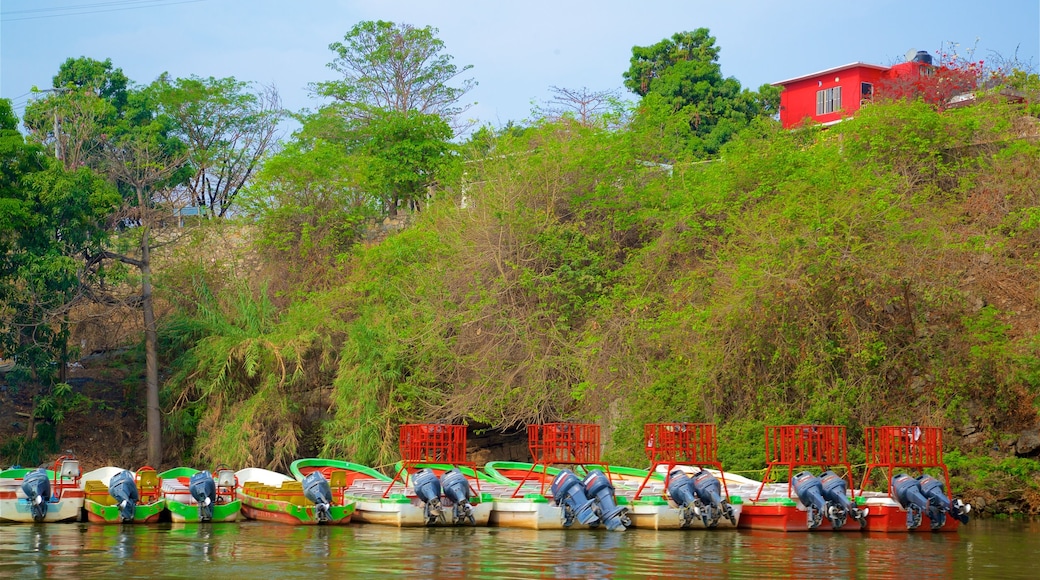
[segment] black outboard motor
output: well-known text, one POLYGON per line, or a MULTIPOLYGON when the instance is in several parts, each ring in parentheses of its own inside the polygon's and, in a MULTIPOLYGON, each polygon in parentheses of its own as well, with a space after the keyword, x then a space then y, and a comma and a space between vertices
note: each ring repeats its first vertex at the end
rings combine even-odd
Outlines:
POLYGON ((869 510, 858 508, 854 502, 846 495, 847 490, 845 479, 829 470, 820 475, 822 493, 828 505, 826 514, 834 529, 842 528, 850 515, 860 523, 861 529, 866 527, 866 517, 869 510))
POLYGON ((944 484, 937 479, 925 474, 917 478, 923 496, 929 499, 929 507, 927 513, 933 530, 941 528, 945 523, 947 512, 964 525, 969 522, 968 514, 972 507, 958 499, 951 502, 946 493, 944 484))
POLYGON ((23 479, 22 488, 30 505, 30 511, 35 522, 41 522, 45 519, 48 509, 48 503, 51 497, 51 492, 50 481, 46 473, 45 469, 41 467, 36 470, 26 473, 23 479))
POLYGON ((801 502, 807 509, 807 528, 811 530, 817 528, 822 522, 823 516, 826 512, 826 501, 823 496, 822 486, 820 478, 807 471, 803 471, 795 475, 790 482, 801 502))
POLYGON ((572 471, 562 468, 552 481, 550 489, 556 506, 563 506, 563 526, 568 527, 577 519, 582 525, 598 526, 599 518, 596 512, 593 500, 587 496, 585 487, 580 479, 572 471))
POLYGON ((214 507, 217 497, 215 482, 210 472, 204 470, 193 473, 189 479, 189 491, 197 503, 199 517, 199 521, 204 522, 211 521, 213 517, 214 507))
POLYGON ((475 520, 470 502, 471 492, 469 482, 457 467, 444 473, 440 481, 443 494, 453 503, 452 516, 452 524, 458 524, 467 519, 471 525, 475 525, 475 520))
POLYGON ((305 498, 315 504, 315 510, 319 523, 328 523, 331 519, 330 508, 332 500, 332 493, 329 483, 319 471, 313 471, 304 478, 303 485, 305 498))
POLYGON ((674 469, 668 475, 668 493, 671 498, 680 508, 680 524, 684 529, 692 524, 694 518, 700 516, 701 504, 697 496, 691 480, 682 469, 674 469))
POLYGON ((596 469, 589 472, 583 482, 587 493, 593 500, 595 504, 595 509, 601 522, 611 531, 620 530, 625 530, 631 523, 627 515, 627 508, 616 504, 615 495, 615 489, 605 474, 600 470, 596 469))
POLYGON ((919 481, 906 474, 896 474, 891 481, 892 490, 900 506, 907 511, 906 525, 908 530, 916 529, 921 523, 923 514, 929 507, 929 500, 924 496, 919 481))
POLYGON ((109 484, 109 495, 116 499, 120 512, 120 518, 122 522, 133 522, 135 514, 135 508, 140 499, 137 487, 133 475, 128 470, 124 470, 111 477, 109 484))
POLYGON ((438 519, 443 520, 443 510, 440 498, 442 491, 440 481, 431 469, 424 468, 412 475, 412 486, 420 500, 425 504, 424 511, 428 526, 436 523, 438 519))
POLYGON ((702 521, 706 527, 716 527, 720 518, 724 515, 736 526, 736 518, 727 498, 723 499, 720 481, 709 472, 703 469, 694 475, 691 481, 697 496, 702 503, 701 514, 702 521))

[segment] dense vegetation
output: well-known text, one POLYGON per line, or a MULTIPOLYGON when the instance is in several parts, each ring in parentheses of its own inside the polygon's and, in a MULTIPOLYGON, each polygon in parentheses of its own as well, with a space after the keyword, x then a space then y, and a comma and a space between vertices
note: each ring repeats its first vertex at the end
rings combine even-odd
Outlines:
MULTIPOLYGON (((1040 152, 1035 107, 982 97, 974 106, 942 111, 919 99, 876 103, 836 126, 785 131, 771 117, 769 94, 750 94, 712 70, 734 106, 703 132, 689 121, 691 103, 643 91, 644 104, 587 119, 566 114, 500 130, 479 130, 466 144, 446 141, 447 120, 426 113, 374 108, 351 95, 302 119, 302 128, 252 181, 239 218, 208 223, 166 257, 154 281, 163 309, 159 330, 167 460, 281 467, 306 452, 383 466, 396 460, 397 425, 419 421, 465 422, 477 430, 504 431, 541 421, 579 420, 599 423, 607 434, 606 457, 613 462, 642 465, 642 424, 661 421, 713 422, 720 427, 721 460, 734 472, 762 469, 762 425, 789 422, 846 425, 855 458, 865 426, 914 423, 944 427, 959 487, 1040 508, 1037 460, 1016 455, 1020 434, 1037 428, 1040 384, 1040 152), (367 242, 375 221, 411 205, 405 228, 367 242), (243 233, 256 244, 200 253, 227 229, 243 233), (256 268, 242 269, 243 259, 261 260, 256 268)), ((712 39, 699 32, 676 39, 699 39, 713 63, 712 39)), ((393 32, 381 22, 356 35, 393 32)))

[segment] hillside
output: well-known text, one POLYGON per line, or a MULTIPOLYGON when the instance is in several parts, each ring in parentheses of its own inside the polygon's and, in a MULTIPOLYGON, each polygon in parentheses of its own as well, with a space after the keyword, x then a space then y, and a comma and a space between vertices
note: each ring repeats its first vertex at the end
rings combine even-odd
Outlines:
POLYGON ((478 457, 526 459, 526 450, 508 436, 526 423, 567 420, 597 421, 605 430, 606 456, 612 462, 642 465, 642 424, 663 421, 715 422, 720 428, 720 459, 733 472, 762 469, 762 427, 768 423, 846 424, 854 458, 862 459, 862 427, 912 423, 943 427, 956 488, 989 511, 1040 510, 1040 436, 1036 397, 1040 384, 1040 159, 1035 120, 1019 108, 993 103, 938 113, 925 105, 901 103, 864 108, 857 117, 826 129, 782 131, 772 122, 755 123, 711 161, 661 163, 653 132, 608 132, 566 123, 550 124, 497 138, 490 153, 473 158, 457 181, 446 184, 406 228, 338 255, 306 256, 277 251, 251 252, 251 267, 195 245, 167 265, 160 285, 166 304, 162 342, 169 461, 283 467, 296 456, 319 454, 383 466, 396 460, 396 426, 407 421, 466 421, 473 435, 498 435, 478 457))

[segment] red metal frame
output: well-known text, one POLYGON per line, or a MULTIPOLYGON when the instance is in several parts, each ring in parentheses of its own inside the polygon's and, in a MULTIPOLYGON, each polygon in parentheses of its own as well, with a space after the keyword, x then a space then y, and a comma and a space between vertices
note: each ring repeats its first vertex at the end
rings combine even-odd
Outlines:
POLYGON ((600 427, 596 424, 568 423, 548 423, 527 426, 529 449, 532 460, 531 468, 518 485, 512 496, 517 498, 523 485, 538 465, 542 466, 542 475, 539 492, 544 496, 545 478, 548 466, 556 464, 584 465, 600 463, 600 427))
POLYGON ((162 495, 162 479, 153 467, 145 465, 140 467, 135 474, 135 486, 137 487, 141 502, 149 504, 157 501, 162 495), (144 491, 142 484, 142 473, 148 472, 155 473, 155 487, 149 491, 144 491))
MULTIPOLYGON (((466 459, 467 427, 464 425, 438 424, 407 424, 400 426, 399 448, 402 459, 402 467, 394 476, 383 495, 384 498, 388 496, 393 485, 399 479, 404 484, 406 475, 420 463, 438 463, 467 466, 476 471, 476 465, 466 459)), ((479 496, 480 488, 479 479, 476 480, 476 491, 479 496)))
POLYGON ((846 430, 845 426, 825 425, 782 425, 782 426, 765 426, 765 448, 767 469, 755 501, 758 501, 772 471, 775 466, 788 466, 788 497, 791 497, 791 482, 795 467, 819 467, 825 469, 835 466, 844 466, 849 488, 853 488, 851 465, 848 459, 847 448, 846 430))
POLYGON ((634 499, 639 500, 643 490, 659 465, 667 465, 664 484, 664 492, 666 496, 671 470, 678 465, 711 466, 718 470, 728 500, 729 494, 721 464, 717 457, 717 436, 714 424, 698 423, 659 423, 645 425, 644 432, 645 452, 651 463, 648 474, 636 492, 634 499))
POLYGON ((216 489, 218 503, 229 503, 235 501, 237 497, 238 478, 234 471, 227 465, 222 463, 217 465, 212 472, 216 489), (229 471, 233 477, 233 482, 231 486, 225 486, 221 485, 221 471, 229 471))
POLYGON ((943 470, 947 494, 952 500, 952 493, 948 468, 943 461, 943 452, 942 429, 937 427, 924 427, 912 426, 892 426, 870 427, 865 430, 866 457, 867 465, 860 491, 861 496, 869 482, 871 471, 878 467, 886 473, 886 485, 890 497, 892 493, 890 481, 896 467, 915 468, 922 471, 926 468, 938 468, 943 470))
POLYGON ((73 455, 62 455, 57 458, 52 469, 53 478, 52 485, 52 493, 59 499, 63 496, 66 489, 74 489, 78 488, 78 484, 81 474, 77 458, 73 455), (71 477, 62 477, 66 462, 75 463, 75 475, 71 477), (69 478, 72 482, 68 482, 69 478))

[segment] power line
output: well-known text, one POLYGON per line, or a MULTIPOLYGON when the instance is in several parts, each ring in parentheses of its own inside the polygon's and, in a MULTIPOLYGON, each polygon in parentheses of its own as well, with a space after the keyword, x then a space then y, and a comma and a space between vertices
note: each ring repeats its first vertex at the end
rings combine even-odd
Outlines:
POLYGON ((63 7, 32 9, 0 12, 0 17, 6 22, 67 16, 94 14, 145 8, 150 8, 202 2, 207 0, 178 0, 174 1, 162 0, 123 0, 117 1, 74 5, 63 7), (24 15, 11 18, 10 15, 24 15), (73 10, 80 10, 77 12, 69 12, 73 10))

